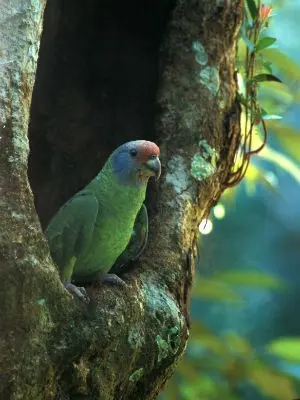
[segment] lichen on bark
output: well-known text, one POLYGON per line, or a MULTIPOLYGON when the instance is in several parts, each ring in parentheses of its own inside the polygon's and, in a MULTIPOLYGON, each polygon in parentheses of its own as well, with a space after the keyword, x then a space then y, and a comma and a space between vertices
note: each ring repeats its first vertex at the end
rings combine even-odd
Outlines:
POLYGON ((189 293, 193 278, 196 235, 200 221, 225 188, 226 180, 232 166, 239 136, 239 108, 236 102, 236 85, 234 77, 235 50, 238 30, 242 16, 242 0, 235 0, 221 6, 217 0, 190 0, 146 2, 102 2, 49 1, 45 13, 44 30, 31 110, 29 136, 30 142, 29 183, 27 173, 28 144, 27 129, 43 14, 44 1, 34 0, 10 0, 0 4, 1 25, 0 100, 0 205, 1 209, 0 230, 0 300, 2 305, 0 335, 0 397, 15 399, 71 399, 77 396, 93 399, 155 399, 172 373, 185 348, 189 333, 189 293), (157 141, 161 148, 163 171, 160 183, 149 190, 150 229, 148 246, 141 258, 123 274, 129 289, 123 289, 97 284, 87 289, 92 302, 88 306, 74 301, 63 289, 56 269, 51 260, 38 217, 44 226, 61 203, 90 179, 103 163, 108 153, 121 142, 141 136, 146 139, 157 141), (199 157, 211 167, 208 174, 193 176, 193 163, 199 157), (208 67, 214 74, 203 73, 208 67))

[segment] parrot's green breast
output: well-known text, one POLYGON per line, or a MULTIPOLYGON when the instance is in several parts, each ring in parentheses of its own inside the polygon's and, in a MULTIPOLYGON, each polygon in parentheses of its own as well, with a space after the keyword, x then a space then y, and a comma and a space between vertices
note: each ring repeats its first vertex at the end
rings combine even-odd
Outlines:
POLYGON ((136 217, 142 205, 145 198, 145 188, 122 188, 122 191, 115 191, 112 200, 105 198, 105 204, 101 204, 101 198, 99 199, 100 205, 100 209, 94 229, 90 245, 83 254, 78 257, 74 266, 74 278, 94 273, 102 272, 107 273, 113 265, 116 260, 124 250, 130 241, 136 217))
POLYGON ((101 218, 101 226, 96 226, 93 235, 91 245, 87 252, 78 258, 74 267, 74 275, 83 273, 87 274, 99 271, 106 272, 111 268, 117 258, 126 247, 130 239, 134 223, 134 218, 124 221, 113 217, 111 218, 101 218))

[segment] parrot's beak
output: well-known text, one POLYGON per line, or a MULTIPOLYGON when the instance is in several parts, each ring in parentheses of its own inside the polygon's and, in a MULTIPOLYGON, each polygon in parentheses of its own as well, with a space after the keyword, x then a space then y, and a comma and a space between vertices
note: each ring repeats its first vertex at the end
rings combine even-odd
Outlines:
POLYGON ((156 157, 156 158, 148 160, 145 164, 148 170, 149 169, 151 171, 153 176, 155 176, 155 180, 158 180, 161 174, 161 165, 160 161, 158 157, 156 157))

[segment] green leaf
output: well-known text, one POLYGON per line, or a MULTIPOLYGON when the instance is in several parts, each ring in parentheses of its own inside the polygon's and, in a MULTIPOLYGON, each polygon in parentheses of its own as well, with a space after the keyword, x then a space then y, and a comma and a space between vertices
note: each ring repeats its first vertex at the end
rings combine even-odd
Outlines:
POLYGON ((270 274, 265 273, 257 271, 249 270, 239 270, 231 269, 233 270, 228 270, 221 273, 216 274, 213 279, 219 281, 232 285, 246 286, 266 288, 273 289, 281 289, 285 286, 282 280, 270 274))
POLYGON ((201 298, 205 300, 215 300, 223 302, 225 301, 227 302, 239 304, 243 301, 242 297, 227 285, 221 281, 219 282, 212 280, 200 279, 202 280, 197 280, 194 286, 192 293, 193 297, 197 298, 201 298))
POLYGON ((252 20, 255 21, 258 15, 258 9, 254 0, 246 0, 247 2, 247 6, 249 10, 252 20))
POLYGON ((281 145, 288 154, 300 162, 300 132, 296 129, 291 126, 285 124, 281 122, 275 121, 268 121, 267 128, 271 130, 273 134, 275 134, 281 145))
POLYGON ((272 37, 264 37, 262 38, 261 38, 255 47, 255 51, 258 52, 266 48, 271 46, 277 39, 272 37))
POLYGON ((264 114, 266 115, 262 115, 262 119, 267 120, 279 120, 283 118, 282 116, 274 114, 264 114))
POLYGON ((264 63, 263 61, 263 66, 268 73, 272 74, 273 72, 272 67, 272 63, 267 61, 265 61, 264 63))
POLYGON ((264 74, 259 74, 253 77, 252 80, 252 81, 257 82, 264 82, 268 81, 279 82, 281 83, 282 82, 279 78, 272 74, 268 74, 262 73, 264 74))
POLYGON ((247 170, 245 177, 246 190, 249 195, 255 194, 256 184, 259 183, 263 184, 267 189, 272 191, 278 195, 278 182, 275 175, 271 172, 256 165, 250 163, 247 170))
POLYGON ((295 399, 297 395, 296 394, 292 379, 271 370, 269 366, 266 366, 260 363, 256 363, 249 368, 249 378, 250 382, 254 385, 264 394, 268 396, 268 398, 279 400, 295 399))
POLYGON ((293 94, 289 88, 284 83, 276 82, 269 82, 266 84, 262 84, 259 91, 259 97, 261 100, 261 105, 263 108, 268 110, 268 114, 276 114, 280 115, 284 113, 288 107, 294 103, 294 98, 293 94))
POLYGON ((275 340, 271 342, 267 345, 267 349, 269 353, 276 356, 289 361, 300 362, 300 337, 283 337, 285 338, 280 338, 275 340))
MULTIPOLYGON (((289 174, 300 184, 300 168, 297 163, 295 163, 292 159, 281 152, 271 148, 270 146, 266 145, 263 149, 259 154, 259 158, 260 157, 275 164, 277 166, 281 168, 289 174)), ((299 147, 294 141, 294 144, 295 148, 299 147)))
POLYGON ((285 54, 276 48, 268 48, 261 51, 260 54, 263 55, 266 60, 269 61, 275 66, 290 79, 293 80, 299 80, 300 78, 300 68, 298 64, 285 54))
MULTIPOLYGON (((281 152, 278 151, 274 149, 267 145, 266 145, 260 153, 259 156, 260 157, 268 161, 273 163, 277 166, 284 170, 288 173, 300 184, 300 169, 297 163, 296 163, 290 158, 281 152)), ((298 145, 294 143, 295 148, 298 145)))

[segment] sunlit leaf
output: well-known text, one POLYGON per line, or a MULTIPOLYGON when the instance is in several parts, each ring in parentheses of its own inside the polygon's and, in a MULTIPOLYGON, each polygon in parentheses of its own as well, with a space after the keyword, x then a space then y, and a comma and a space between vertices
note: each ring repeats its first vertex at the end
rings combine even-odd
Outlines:
POLYGON ((288 56, 276 48, 268 48, 261 51, 261 54, 269 61, 275 66, 283 73, 289 77, 289 79, 293 79, 297 80, 300 79, 300 69, 299 65, 295 62, 288 56))
POLYGON ((273 114, 282 115, 287 109, 294 101, 294 97, 293 94, 288 86, 282 83, 271 81, 266 84, 260 85, 259 92, 260 106, 266 110, 267 110, 267 114, 273 114))
POLYGON ((281 123, 274 121, 268 121, 267 125, 269 130, 270 130, 275 134, 283 148, 287 151, 289 155, 293 157, 300 162, 300 131, 299 131, 291 126, 281 123))
POLYGON ((273 341, 267 345, 267 350, 273 355, 275 355, 282 358, 286 360, 300 362, 300 337, 283 337, 273 341))
POLYGON ((258 14, 258 9, 254 0, 246 0, 248 9, 249 9, 250 14, 253 21, 257 18, 258 14))
POLYGON ((261 111, 259 116, 263 119, 266 120, 275 120, 273 119, 279 120, 283 118, 281 115, 271 114, 268 113, 265 109, 261 108, 261 111))
POLYGON ((264 159, 273 163, 284 170, 289 174, 299 183, 300 183, 300 167, 291 159, 287 156, 278 151, 275 150, 268 146, 265 146, 261 152, 259 153, 259 157, 263 158, 264 159))
POLYGON ((243 301, 242 297, 227 285, 222 282, 218 282, 214 280, 201 279, 196 281, 193 289, 192 294, 194 298, 199 298, 207 300, 215 300, 224 302, 224 301, 232 303, 239 304, 243 301))
POLYGON ((266 114, 261 117, 265 120, 278 120, 282 119, 282 116, 273 114, 266 114))
POLYGON ((257 82, 266 82, 268 81, 281 82, 280 78, 279 78, 272 74, 258 74, 252 78, 252 81, 257 82))
POLYGON ((264 37, 260 39, 255 48, 256 52, 258 52, 266 48, 271 46, 276 40, 276 38, 272 37, 264 37))
POLYGON ((296 398, 296 394, 292 379, 280 374, 270 370, 270 367, 261 364, 256 366, 249 369, 249 378, 250 382, 256 386, 261 392, 273 399, 278 400, 285 400, 290 399, 292 400, 296 398))
POLYGON ((298 81, 295 85, 293 83, 293 89, 292 87, 293 93, 293 97, 294 95, 293 99, 295 104, 299 104, 300 102, 300 94, 299 85, 298 87, 299 83, 298 81))
POLYGON ((231 188, 227 188, 224 192, 222 196, 222 200, 223 200, 225 204, 227 204, 231 205, 232 209, 235 205, 237 192, 238 192, 238 186, 235 186, 231 188))
POLYGON ((247 191, 250 195, 254 193, 255 191, 256 185, 259 183, 265 186, 267 189, 275 192, 278 193, 277 187, 278 185, 278 180, 273 175, 273 179, 270 179, 270 171, 264 169, 259 166, 252 163, 250 163, 245 176, 245 183, 247 191))
POLYGON ((231 270, 227 270, 218 274, 214 275, 213 279, 232 285, 245 286, 257 287, 273 289, 280 289, 284 287, 284 284, 282 280, 270 274, 261 272, 253 270, 241 270, 233 269, 231 270))
POLYGON ((263 181, 263 174, 259 168, 253 164, 249 164, 245 177, 244 183, 245 183, 248 196, 250 196, 254 195, 256 190, 256 186, 258 182, 263 181))

